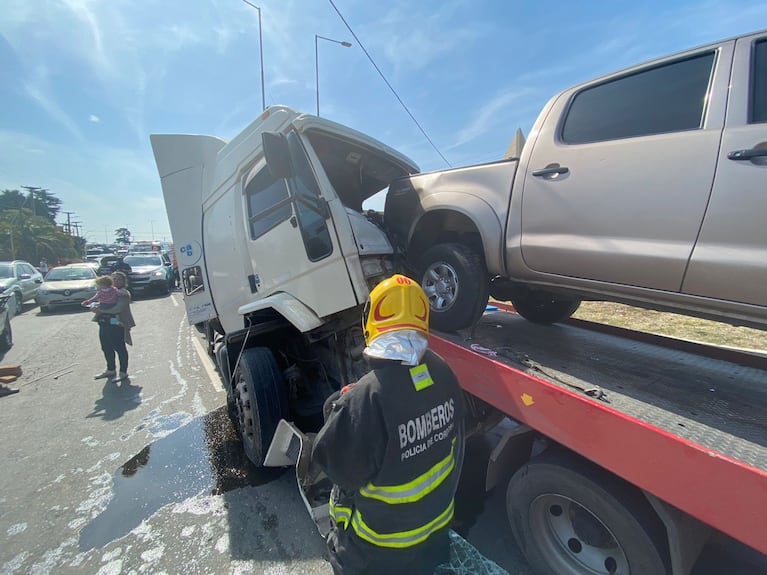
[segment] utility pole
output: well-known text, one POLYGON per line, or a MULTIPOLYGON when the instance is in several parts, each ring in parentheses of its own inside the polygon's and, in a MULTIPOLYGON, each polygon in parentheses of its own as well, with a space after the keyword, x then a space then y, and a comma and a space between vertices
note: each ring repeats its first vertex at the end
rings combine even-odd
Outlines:
POLYGON ((68 211, 64 212, 67 216, 66 230, 68 235, 71 235, 71 215, 75 213, 76 212, 71 211, 68 211))
POLYGON ((34 215, 36 216, 36 211, 35 196, 40 192, 45 192, 49 191, 49 189, 33 186, 19 186, 29 192, 29 198, 31 205, 32 210, 34 215))

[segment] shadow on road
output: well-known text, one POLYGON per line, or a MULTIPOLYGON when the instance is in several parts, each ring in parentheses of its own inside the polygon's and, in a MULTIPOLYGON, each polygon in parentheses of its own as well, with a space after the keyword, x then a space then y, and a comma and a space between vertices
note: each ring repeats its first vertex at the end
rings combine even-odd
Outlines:
POLYGON ((127 412, 137 408, 141 403, 141 398, 140 394, 142 387, 131 383, 130 379, 126 379, 118 384, 110 383, 106 383, 102 390, 102 397, 96 400, 93 410, 85 417, 90 418, 98 417, 108 421, 116 420, 127 412))

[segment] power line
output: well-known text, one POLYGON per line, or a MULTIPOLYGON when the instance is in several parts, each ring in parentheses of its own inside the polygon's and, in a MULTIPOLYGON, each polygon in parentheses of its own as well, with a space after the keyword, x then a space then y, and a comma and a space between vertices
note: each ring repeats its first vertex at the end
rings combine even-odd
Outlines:
POLYGON ((333 0, 329 0, 331 5, 337 13, 349 31, 381 77, 386 84, 407 113, 436 152, 441 157, 448 167, 452 167, 450 163, 440 151, 414 116, 384 75, 344 17, 335 4, 333 0))

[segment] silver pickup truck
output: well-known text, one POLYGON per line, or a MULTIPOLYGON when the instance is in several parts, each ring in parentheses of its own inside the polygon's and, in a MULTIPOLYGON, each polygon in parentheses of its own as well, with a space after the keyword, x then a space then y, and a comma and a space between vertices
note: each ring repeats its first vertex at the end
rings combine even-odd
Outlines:
POLYGON ((470 325, 483 311, 489 295, 512 302, 519 313, 532 322, 551 323, 570 317, 582 300, 609 300, 767 329, 767 30, 667 56, 575 86, 554 96, 541 111, 519 156, 498 162, 410 176, 391 184, 384 209, 387 232, 431 297, 433 326, 448 331, 470 325))

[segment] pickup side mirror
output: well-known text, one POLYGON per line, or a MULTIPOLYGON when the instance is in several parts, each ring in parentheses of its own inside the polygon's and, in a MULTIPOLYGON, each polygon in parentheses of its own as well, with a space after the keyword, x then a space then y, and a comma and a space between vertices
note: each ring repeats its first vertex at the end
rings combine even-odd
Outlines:
POLYGON ((275 179, 290 178, 293 174, 293 168, 290 156, 290 152, 287 140, 284 134, 273 132, 262 132, 262 142, 266 163, 272 175, 275 179))

